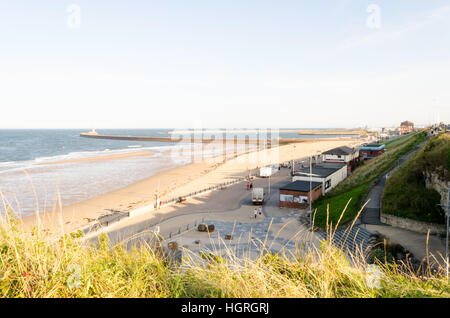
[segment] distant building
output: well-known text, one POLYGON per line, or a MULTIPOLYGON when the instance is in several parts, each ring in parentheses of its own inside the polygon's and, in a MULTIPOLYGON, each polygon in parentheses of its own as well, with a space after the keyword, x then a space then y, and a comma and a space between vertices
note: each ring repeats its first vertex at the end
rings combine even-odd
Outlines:
POLYGON ((360 153, 364 160, 365 159, 370 159, 378 156, 384 153, 385 144, 368 144, 368 145, 364 145, 359 147, 359 149, 360 153))
POLYGON ((309 182, 310 178, 313 182, 318 182, 322 183, 322 191, 324 195, 333 188, 340 182, 347 177, 347 164, 323 164, 321 165, 316 165, 312 167, 312 174, 310 174, 310 169, 307 167, 301 169, 292 175, 292 182, 299 181, 305 181, 309 182))
POLYGON ((412 122, 408 121, 403 121, 405 122, 402 122, 399 128, 400 132, 400 135, 403 135, 414 131, 414 124, 412 122))
POLYGON ((312 182, 311 186, 309 181, 296 181, 285 185, 287 186, 280 187, 279 194, 280 203, 279 205, 280 207, 295 208, 305 208, 309 206, 310 191, 310 185, 312 189, 311 194, 311 201, 313 202, 322 195, 322 182, 312 182))
POLYGON ((347 173, 350 174, 358 165, 360 160, 359 157, 359 149, 350 148, 346 146, 341 146, 343 147, 338 147, 327 151, 323 153, 323 163, 343 164, 347 165, 347 173))

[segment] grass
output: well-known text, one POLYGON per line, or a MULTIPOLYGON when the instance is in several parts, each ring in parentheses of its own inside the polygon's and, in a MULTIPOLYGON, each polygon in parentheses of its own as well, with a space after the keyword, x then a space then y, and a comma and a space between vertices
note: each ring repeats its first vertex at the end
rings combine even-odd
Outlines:
POLYGON ((422 142, 426 139, 426 132, 420 132, 411 135, 405 138, 394 147, 388 150, 383 154, 375 158, 365 161, 363 165, 355 169, 351 175, 341 182, 326 195, 317 200, 314 204, 314 208, 316 211, 317 226, 324 228, 327 212, 328 208, 330 221, 336 223, 340 216, 343 207, 351 200, 347 208, 342 225, 354 218, 360 209, 374 181, 381 175, 391 169, 399 158, 413 150, 416 145, 422 142))
POLYGON ((394 138, 389 140, 384 143, 385 145, 385 149, 388 150, 393 148, 406 141, 414 135, 412 134, 408 134, 410 135, 405 135, 394 138))
POLYGON ((246 297, 338 297, 450 297, 450 288, 442 270, 425 278, 410 272, 406 272, 397 265, 378 263, 379 277, 379 285, 373 285, 373 271, 361 257, 355 257, 352 262, 345 254, 324 240, 318 250, 303 253, 299 253, 290 258, 276 254, 265 253, 253 259, 237 257, 224 258, 216 257, 203 262, 195 261, 188 252, 184 258, 182 266, 171 265, 156 249, 146 245, 127 251, 120 245, 111 248, 106 238, 102 237, 97 247, 83 245, 79 238, 67 235, 56 241, 50 241, 36 229, 32 234, 21 231, 14 220, 6 219, 0 225, 0 297, 142 297, 230 297, 235 298, 246 297))
POLYGON ((315 208, 317 211, 321 211, 321 213, 316 213, 316 225, 323 227, 326 223, 327 214, 322 212, 327 210, 327 206, 329 206, 329 212, 330 222, 336 224, 340 215, 341 211, 347 206, 346 212, 342 218, 341 224, 347 223, 353 219, 358 211, 361 209, 361 204, 370 188, 370 183, 365 183, 354 188, 349 191, 336 195, 331 198, 319 201, 315 208))
POLYGON ((450 135, 443 134, 432 138, 414 155, 401 167, 391 175, 387 181, 383 196, 383 212, 388 214, 420 221, 445 224, 445 214, 442 208, 438 206, 441 198, 440 194, 434 189, 426 187, 425 173, 429 174, 434 173, 442 182, 450 181, 450 171, 448 163, 450 155, 450 135))

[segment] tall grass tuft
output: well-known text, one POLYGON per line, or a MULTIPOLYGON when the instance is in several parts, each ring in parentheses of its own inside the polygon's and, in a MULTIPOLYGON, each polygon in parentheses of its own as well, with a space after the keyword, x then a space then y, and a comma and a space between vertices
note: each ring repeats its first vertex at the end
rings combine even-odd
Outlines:
POLYGON ((357 255, 349 256, 326 240, 322 241, 319 248, 297 253, 290 257, 269 253, 261 253, 254 257, 213 257, 201 260, 193 252, 185 250, 181 267, 168 262, 154 245, 145 244, 126 250, 122 244, 111 247, 106 236, 102 236, 95 247, 84 244, 79 236, 64 235, 58 240, 51 240, 37 228, 30 232, 23 232, 17 220, 7 217, 2 219, 0 226, 0 297, 155 297, 340 297, 450 297, 449 282, 440 274, 430 275, 424 278, 413 273, 400 270, 397 266, 379 263, 377 277, 378 283, 374 285, 371 281, 373 275, 363 257, 357 255))

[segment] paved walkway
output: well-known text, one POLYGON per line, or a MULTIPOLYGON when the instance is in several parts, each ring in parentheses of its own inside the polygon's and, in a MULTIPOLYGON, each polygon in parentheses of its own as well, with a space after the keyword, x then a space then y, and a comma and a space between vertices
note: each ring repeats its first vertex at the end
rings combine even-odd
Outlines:
MULTIPOLYGON (((390 239, 392 243, 399 244, 411 252, 414 256, 416 258, 421 261, 427 258, 427 235, 390 226, 368 225, 363 225, 363 227, 370 231, 377 231, 390 239)), ((435 258, 442 264, 444 264, 442 255, 445 255, 445 242, 440 238, 434 235, 429 237, 428 247, 430 262, 435 258)))
MULTIPOLYGON (((381 222, 380 217, 381 212, 382 196, 387 178, 394 172, 415 153, 425 142, 416 146, 413 151, 401 157, 396 163, 395 167, 379 178, 376 184, 369 193, 368 198, 370 201, 363 211, 360 218, 362 227, 370 231, 376 231, 390 239, 394 243, 401 245, 408 250, 419 260, 425 259, 427 255, 427 235, 410 231, 385 224, 381 222)), ((442 263, 443 260, 441 256, 445 254, 445 244, 443 240, 436 236, 429 236, 428 249, 430 257, 432 255, 442 263)))
MULTIPOLYGON (((112 243, 117 243, 130 237, 135 236, 142 232, 148 231, 151 228, 169 220, 184 216, 189 220, 189 215, 194 215, 203 214, 205 220, 210 213, 220 213, 227 214, 245 207, 242 212, 251 216, 254 208, 251 199, 251 195, 252 191, 246 190, 246 183, 242 182, 231 186, 223 190, 214 191, 208 194, 189 199, 183 203, 161 208, 157 210, 132 219, 122 221, 120 224, 114 225, 106 231, 112 243)), ((289 173, 289 169, 283 169, 270 178, 271 186, 271 191, 270 200, 277 199, 279 186, 290 182, 289 173)), ((264 192, 268 194, 269 178, 257 178, 253 180, 253 187, 264 187, 264 192)), ((161 233, 163 236, 169 234, 172 229, 168 229, 169 233, 161 233)), ((266 215, 266 203, 263 207, 263 211, 266 215)), ((185 227, 186 223, 180 223, 178 226, 185 227)), ((90 241, 96 241, 95 237, 90 241)), ((270 212, 267 216, 271 216, 270 212)))
POLYGON ((361 224, 383 225, 380 219, 381 215, 382 200, 382 196, 386 183, 387 178, 415 153, 416 153, 424 143, 424 142, 415 147, 414 150, 405 155, 401 156, 397 161, 395 167, 386 173, 380 176, 375 182, 375 184, 370 191, 367 197, 366 201, 370 200, 366 206, 361 214, 360 218, 361 224))

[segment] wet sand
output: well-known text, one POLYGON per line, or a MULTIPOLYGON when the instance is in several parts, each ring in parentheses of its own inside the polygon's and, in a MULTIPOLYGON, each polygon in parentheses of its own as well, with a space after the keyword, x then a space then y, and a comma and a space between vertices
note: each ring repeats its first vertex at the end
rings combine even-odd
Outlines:
MULTIPOLYGON (((332 148, 344 145, 350 145, 349 140, 337 140, 329 141, 313 140, 308 142, 285 145, 270 149, 245 153, 222 163, 222 155, 206 161, 193 163, 162 172, 152 177, 135 183, 122 189, 114 191, 74 204, 65 207, 55 206, 52 210, 22 219, 25 228, 29 229, 40 222, 42 228, 55 234, 62 231, 66 233, 86 225, 91 221, 103 215, 108 214, 113 210, 128 211, 145 205, 154 204, 157 193, 162 200, 183 196, 189 193, 236 179, 247 175, 249 170, 269 164, 284 162, 317 154, 332 148)), ((357 140, 353 140, 355 144, 360 142, 357 140)))
POLYGON ((41 165, 48 165, 59 164, 70 163, 81 162, 90 161, 111 160, 120 159, 133 157, 146 156, 150 156, 154 154, 151 152, 132 152, 134 153, 113 154, 109 155, 105 155, 90 157, 82 158, 70 159, 58 161, 48 162, 38 164, 41 165))

